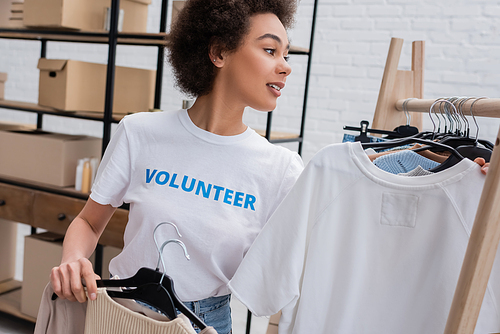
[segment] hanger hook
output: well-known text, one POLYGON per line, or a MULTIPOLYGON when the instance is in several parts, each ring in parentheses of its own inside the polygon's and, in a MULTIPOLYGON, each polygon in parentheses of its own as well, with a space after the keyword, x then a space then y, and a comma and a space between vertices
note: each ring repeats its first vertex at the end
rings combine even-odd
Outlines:
POLYGON ((166 241, 159 247, 158 248, 158 244, 156 244, 159 254, 159 256, 156 268, 158 271, 160 262, 162 263, 163 269, 163 274, 160 280, 160 284, 162 284, 162 282, 166 274, 166 268, 163 256, 163 250, 166 245, 173 242, 176 243, 182 247, 184 252, 184 256, 185 256, 187 260, 190 260, 190 257, 187 251, 185 244, 181 241, 177 239, 170 239, 166 241))
POLYGON ((458 98, 460 97, 451 97, 447 100, 452 103, 453 107, 453 113, 448 106, 447 108, 446 108, 449 114, 450 122, 450 132, 455 134, 459 133, 461 129, 461 125, 460 120, 458 116, 458 112, 456 108, 455 102, 460 99, 458 98))
POLYGON ((411 100, 415 99, 417 98, 407 98, 403 103, 403 110, 405 114, 407 120, 406 125, 409 126, 410 126, 411 122, 411 115, 408 110, 407 107, 408 102, 411 100))
POLYGON ((163 225, 168 225, 166 224, 173 226, 177 233, 179 237, 183 237, 182 236, 179 231, 177 225, 171 222, 162 222, 157 225, 156 226, 153 232, 153 237, 155 241, 155 243, 157 243, 156 238, 156 232, 159 227, 163 225))
POLYGON ((476 145, 478 141, 478 136, 480 128, 475 118, 473 111, 473 107, 476 102, 482 99, 486 99, 489 97, 484 96, 482 97, 476 98, 471 104, 470 109, 470 113, 476 126, 476 132, 475 141, 476 145))
MULTIPOLYGON (((444 132, 446 132, 446 120, 441 109, 442 107, 442 103, 440 103, 438 107, 439 107, 439 113, 434 110, 434 114, 435 114, 437 118, 439 123, 438 122, 438 127, 437 131, 440 132, 441 132, 441 119, 439 116, 440 114, 443 118, 443 120, 445 124, 445 128, 444 132)), ((446 99, 444 98, 440 98, 437 100, 443 101, 446 99)))
POLYGON ((462 130, 464 124, 462 121, 462 116, 459 109, 460 102, 463 100, 463 97, 456 97, 453 103, 457 111, 456 115, 455 113, 455 118, 457 125, 456 134, 460 136, 460 135, 464 134, 462 132, 462 130))
MULTIPOLYGON (((160 226, 165 225, 169 225, 173 226, 176 232, 179 237, 182 237, 177 227, 174 223, 170 222, 162 222, 155 226, 153 233, 153 238, 157 249, 159 254, 158 260, 156 268, 158 271, 160 262, 160 260, 163 266, 163 270, 165 273, 165 264, 162 253, 165 246, 167 244, 171 242, 176 242, 182 247, 183 247, 185 255, 189 261, 189 256, 186 249, 185 245, 180 240, 176 239, 171 239, 163 243, 161 247, 158 244, 157 238, 156 236, 156 232, 160 226)), ((163 281, 164 273, 161 278, 160 283, 163 281)))
POLYGON ((432 110, 434 106, 439 99, 437 100, 433 103, 429 109, 429 117, 433 125, 433 133, 436 133, 436 124, 433 119, 432 116, 432 110))
POLYGON ((443 98, 440 98, 436 99, 429 109, 429 116, 433 125, 433 132, 434 134, 438 133, 435 131, 437 130, 438 132, 440 131, 441 123, 440 119, 437 113, 434 109, 435 106, 438 102, 445 101, 443 98), (438 125, 437 129, 436 128, 436 124, 433 119, 432 117, 432 113, 434 113, 435 114, 438 121, 438 125))
POLYGON ((468 100, 472 99, 472 97, 466 97, 461 100, 459 104, 459 108, 458 109, 460 113, 462 118, 464 121, 466 126, 464 134, 465 137, 469 138, 470 132, 470 124, 463 111, 463 107, 468 100))
MULTIPOLYGON (((431 115, 431 110, 433 110, 434 106, 438 103, 440 103, 440 110, 441 108, 442 103, 444 103, 449 105, 453 108, 454 112, 457 112, 455 107, 451 102, 446 99, 440 98, 442 99, 437 99, 431 106, 429 110, 429 115, 431 115)), ((433 121, 434 127, 434 131, 435 129, 435 125, 433 121)), ((432 121, 432 116, 431 119, 432 121)), ((439 120, 439 117, 438 118, 439 120)))

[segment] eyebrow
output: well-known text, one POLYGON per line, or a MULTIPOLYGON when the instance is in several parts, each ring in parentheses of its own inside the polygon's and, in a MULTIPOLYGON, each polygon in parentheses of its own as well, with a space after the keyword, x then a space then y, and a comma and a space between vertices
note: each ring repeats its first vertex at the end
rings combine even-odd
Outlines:
MULTIPOLYGON (((268 38, 272 39, 276 41, 281 45, 283 44, 282 40, 277 35, 269 33, 267 33, 257 38, 258 40, 262 40, 268 38)), ((288 44, 286 48, 288 49, 286 50, 290 49, 290 44, 288 44)))

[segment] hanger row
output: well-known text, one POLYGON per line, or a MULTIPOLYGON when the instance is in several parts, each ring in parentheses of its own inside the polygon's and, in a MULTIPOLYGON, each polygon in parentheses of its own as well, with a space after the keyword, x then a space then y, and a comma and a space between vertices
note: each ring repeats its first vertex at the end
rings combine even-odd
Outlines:
MULTIPOLYGON (((463 103, 462 108, 465 116, 471 116, 471 107, 473 104, 473 109, 472 111, 475 116, 499 118, 500 116, 498 110, 500 110, 500 98, 472 97, 449 97, 440 99, 451 99, 455 98, 468 100, 463 103)), ((396 101, 395 106, 397 110, 404 111, 404 105, 406 100, 406 109, 410 112, 419 112, 426 113, 429 111, 430 107, 437 99, 425 99, 411 98, 411 100, 407 99, 401 99, 396 101)))

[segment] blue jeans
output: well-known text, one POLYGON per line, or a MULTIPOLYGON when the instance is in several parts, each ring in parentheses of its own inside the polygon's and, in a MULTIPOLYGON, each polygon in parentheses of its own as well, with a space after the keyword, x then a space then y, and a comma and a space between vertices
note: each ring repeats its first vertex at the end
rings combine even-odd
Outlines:
MULTIPOLYGON (((231 295, 224 295, 226 296, 215 297, 211 297, 198 301, 184 302, 184 304, 204 322, 208 326, 214 327, 218 334, 232 334, 232 324, 230 304, 231 295)), ((200 330, 197 326, 193 324, 194 329, 198 334, 200 330)))

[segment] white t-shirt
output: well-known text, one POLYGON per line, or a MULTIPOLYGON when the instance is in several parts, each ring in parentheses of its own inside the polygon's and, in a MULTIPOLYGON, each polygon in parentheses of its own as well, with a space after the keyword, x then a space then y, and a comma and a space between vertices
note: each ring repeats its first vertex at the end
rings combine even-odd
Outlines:
MULTIPOLYGON (((390 174, 379 169, 372 164, 359 143, 333 144, 323 149, 310 161, 292 189, 275 212, 253 244, 229 285, 235 296, 257 315, 271 315, 283 309, 278 333, 379 334, 443 333, 461 268, 485 178, 481 173, 478 165, 467 159, 444 171, 430 175, 409 177, 390 174)), ((481 334, 499 332, 500 270, 497 256, 482 307, 475 333, 481 334)))
POLYGON ((233 136, 221 136, 199 129, 190 119, 185 109, 174 112, 142 113, 127 116, 122 120, 107 149, 100 166, 90 197, 96 202, 117 207, 124 203, 130 203, 129 219, 124 236, 124 250, 110 262, 110 273, 125 278, 134 275, 140 267, 156 268, 158 254, 153 237, 153 230, 160 222, 171 222, 177 225, 182 237, 178 237, 173 227, 166 225, 160 227, 157 232, 157 240, 160 245, 167 240, 177 238, 184 242, 191 259, 187 261, 181 248, 173 243, 167 245, 163 252, 167 274, 173 278, 178 296, 186 302, 230 293, 227 285, 254 239, 296 180, 303 168, 302 161, 297 153, 272 144, 248 127, 244 133, 233 136))

